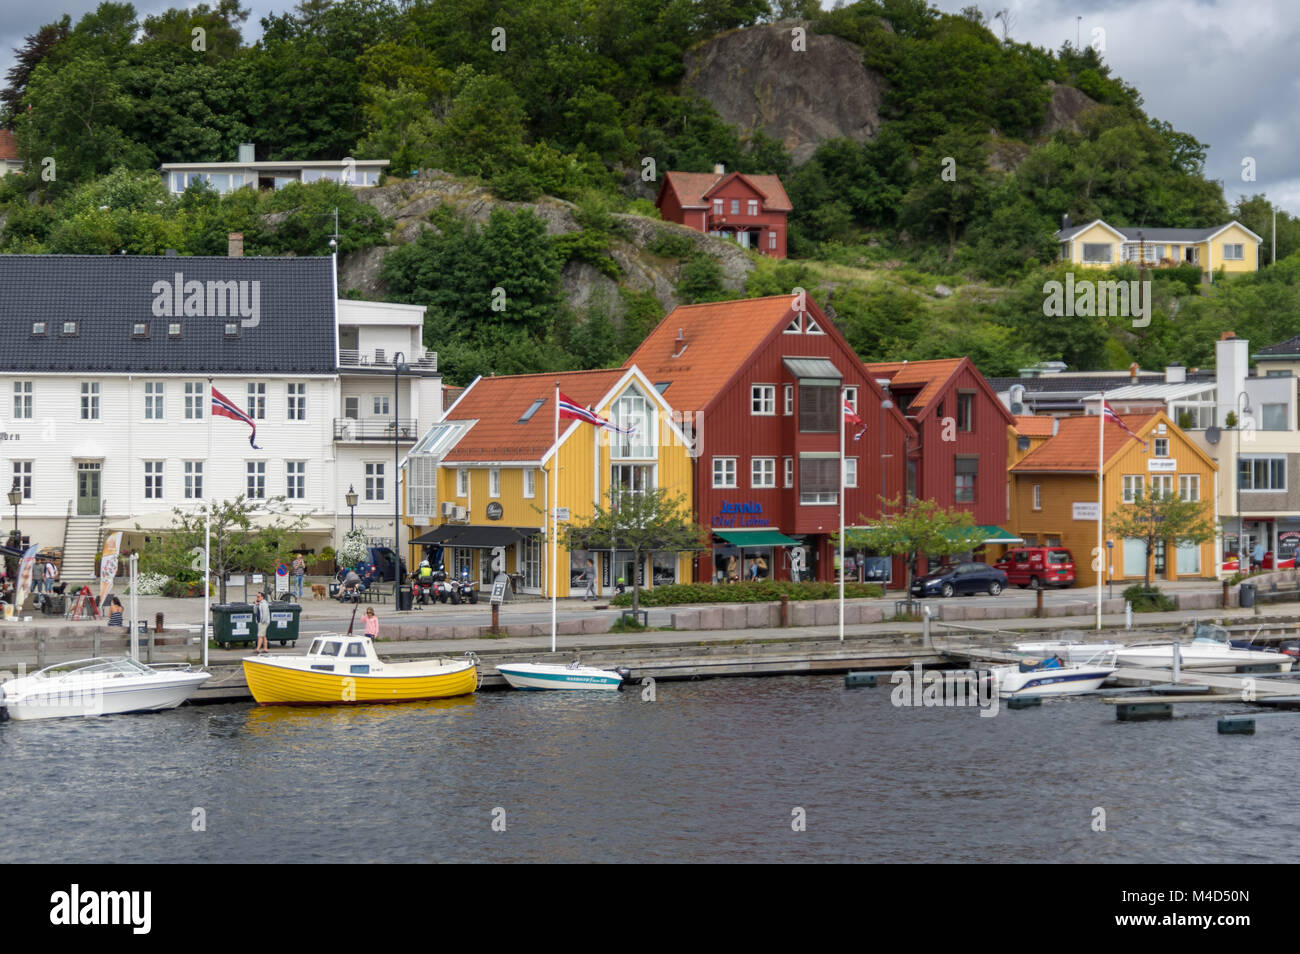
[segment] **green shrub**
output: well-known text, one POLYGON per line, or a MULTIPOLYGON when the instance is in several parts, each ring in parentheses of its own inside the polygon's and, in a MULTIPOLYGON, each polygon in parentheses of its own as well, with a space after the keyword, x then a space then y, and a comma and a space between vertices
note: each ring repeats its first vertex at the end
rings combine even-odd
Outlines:
POLYGON ((690 236, 674 234, 670 232, 662 232, 646 246, 651 253, 667 258, 678 259, 686 259, 694 253, 695 243, 690 236))
POLYGON ((1172 611, 1178 608, 1175 600, 1161 592, 1157 587, 1140 584, 1129 587, 1123 591, 1123 596, 1132 606, 1134 612, 1157 612, 1172 611))
MULTIPOLYGON (((726 603, 778 601, 783 595, 792 601, 838 599, 839 584, 830 582, 799 582, 765 580, 724 585, 701 583, 664 585, 640 592, 640 605, 645 606, 666 606, 702 603, 726 603)), ((880 585, 851 582, 845 585, 845 598, 879 598, 884 594, 880 585)), ((631 606, 633 593, 628 592, 612 598, 611 603, 617 606, 631 606)))

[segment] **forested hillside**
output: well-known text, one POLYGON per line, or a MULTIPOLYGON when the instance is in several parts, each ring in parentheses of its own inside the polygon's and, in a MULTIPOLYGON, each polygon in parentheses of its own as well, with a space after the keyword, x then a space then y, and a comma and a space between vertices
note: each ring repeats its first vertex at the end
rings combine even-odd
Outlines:
POLYGON ((1269 239, 1272 209, 1262 196, 1228 208, 1219 184, 1204 178, 1205 144, 1143 112, 1141 96, 1089 49, 1046 50, 1017 42, 970 7, 962 16, 942 15, 919 0, 863 0, 824 13, 813 0, 438 0, 310 0, 262 21, 262 38, 249 45, 238 0, 140 18, 130 4, 106 3, 74 24, 66 15, 28 36, 0 94, 0 123, 14 130, 27 169, 0 181, 0 252, 223 254, 227 231, 244 231, 249 254, 323 254, 338 210, 343 269, 356 292, 430 305, 426 336, 453 382, 481 373, 603 366, 621 361, 649 325, 675 303, 810 288, 828 305, 852 343, 868 360, 970 354, 988 375, 1055 358, 1082 367, 1208 363, 1219 331, 1230 328, 1263 344, 1300 332, 1300 221, 1278 214, 1278 262, 1253 275, 1204 286, 1182 274, 1156 274, 1154 321, 1143 330, 1121 320, 1044 318, 1042 285, 1060 273, 1052 234, 1062 215, 1123 225, 1202 227, 1234 218, 1269 239), (780 174, 793 203, 787 263, 776 262, 657 222, 652 199, 666 170, 709 171, 716 162, 739 171, 780 174), (791 123, 790 109, 831 109, 841 72, 813 57, 783 88, 792 102, 737 103, 703 69, 739 49, 737 29, 826 39, 860 54, 866 119, 830 138, 815 132, 846 121, 791 123), (240 142, 256 142, 258 159, 385 158, 392 161, 384 188, 356 194, 328 183, 220 197, 196 187, 180 198, 168 195, 155 168, 162 162, 233 160, 240 142), (505 311, 489 307, 494 287, 507 289, 505 311))

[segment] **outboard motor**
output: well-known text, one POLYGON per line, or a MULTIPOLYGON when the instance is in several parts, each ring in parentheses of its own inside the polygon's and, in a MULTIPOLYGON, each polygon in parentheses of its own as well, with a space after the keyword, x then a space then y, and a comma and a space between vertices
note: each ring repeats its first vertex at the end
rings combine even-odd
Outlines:
POLYGON ((632 676, 630 669, 627 667, 620 666, 614 668, 614 671, 622 677, 622 681, 619 685, 619 692, 630 683, 632 676))

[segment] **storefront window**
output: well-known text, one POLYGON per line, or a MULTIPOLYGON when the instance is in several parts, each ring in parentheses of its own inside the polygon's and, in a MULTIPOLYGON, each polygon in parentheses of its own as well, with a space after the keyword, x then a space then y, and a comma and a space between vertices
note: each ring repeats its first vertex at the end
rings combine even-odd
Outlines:
POLYGON ((655 586, 672 584, 677 582, 677 571, 678 561, 676 552, 656 551, 652 556, 652 581, 655 586))
POLYGON ((467 577, 473 580, 473 550, 469 548, 453 548, 452 553, 452 563, 451 574, 456 579, 467 577))
MULTIPOLYGON (((620 577, 624 580, 626 585, 631 586, 635 562, 633 552, 620 550, 612 554, 608 551, 602 552, 602 582, 605 587, 609 587, 620 577), (614 581, 610 579, 611 561, 616 571, 614 581)), ((645 586, 645 565, 647 561, 647 556, 643 555, 640 566, 636 568, 637 583, 641 586, 645 586)))
POLYGON ((522 585, 527 589, 539 589, 541 585, 541 555, 542 537, 538 533, 516 545, 517 551, 521 548, 523 555, 523 564, 521 571, 523 576, 522 585))

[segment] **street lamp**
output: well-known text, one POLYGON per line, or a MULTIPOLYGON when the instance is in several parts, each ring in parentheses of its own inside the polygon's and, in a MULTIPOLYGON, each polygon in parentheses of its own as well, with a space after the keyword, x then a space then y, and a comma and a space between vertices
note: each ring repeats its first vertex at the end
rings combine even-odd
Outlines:
POLYGON ((1236 431, 1236 446, 1237 446, 1235 483, 1236 497, 1236 507, 1238 518, 1238 572, 1244 575, 1246 571, 1246 559, 1244 544, 1244 528, 1241 510, 1240 486, 1241 480, 1240 437, 1242 425, 1242 415, 1252 413, 1248 391, 1242 390, 1237 396, 1235 403, 1238 411, 1236 431), (1246 400, 1245 408, 1241 408, 1241 400, 1244 396, 1246 400))
POLYGON ((404 359, 404 352, 399 351, 393 355, 394 379, 394 405, 393 409, 394 457, 393 487, 394 503, 394 558, 396 562, 394 569, 394 589, 396 610, 401 611, 401 574, 402 560, 400 548, 400 526, 399 459, 399 375, 410 370, 404 359))
POLYGON ((349 490, 345 496, 345 503, 350 508, 351 514, 350 531, 355 531, 355 507, 358 501, 358 496, 354 489, 354 485, 350 485, 349 490))
POLYGON ((23 493, 20 483, 19 478, 15 477, 12 487, 8 494, 9 501, 14 508, 14 521, 13 536, 15 547, 21 547, 21 537, 19 533, 18 522, 18 506, 23 498, 23 493))

